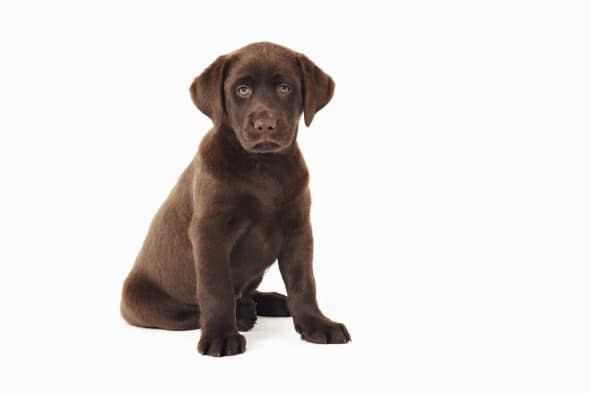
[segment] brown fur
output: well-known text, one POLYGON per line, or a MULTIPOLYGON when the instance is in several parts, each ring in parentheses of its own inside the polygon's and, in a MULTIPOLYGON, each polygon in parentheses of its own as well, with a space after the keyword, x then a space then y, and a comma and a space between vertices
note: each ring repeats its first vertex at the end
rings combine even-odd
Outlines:
POLYGON ((237 332, 252 329, 257 315, 293 317, 295 328, 305 340, 316 343, 345 343, 351 339, 344 325, 331 321, 322 314, 317 304, 312 269, 313 240, 309 218, 310 198, 307 169, 296 141, 299 120, 303 112, 306 125, 310 125, 316 112, 330 101, 335 86, 331 78, 303 55, 271 43, 257 43, 220 57, 195 79, 189 91, 197 107, 214 121, 214 128, 205 135, 195 156, 152 221, 147 237, 123 288, 121 311, 124 318, 133 325, 174 330, 202 328, 198 349, 203 354, 221 356, 242 353, 245 349, 245 338, 237 332), (277 259, 288 296, 256 291, 266 269, 277 259))

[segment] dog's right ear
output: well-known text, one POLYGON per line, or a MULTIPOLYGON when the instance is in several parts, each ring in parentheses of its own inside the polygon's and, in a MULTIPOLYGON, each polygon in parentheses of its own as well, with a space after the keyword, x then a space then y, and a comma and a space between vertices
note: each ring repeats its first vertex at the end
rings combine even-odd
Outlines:
POLYGON ((216 127, 220 125, 222 120, 224 110, 223 97, 223 87, 224 71, 227 60, 227 56, 224 55, 219 57, 198 76, 194 80, 189 89, 191 94, 192 99, 197 108, 211 119, 216 127))

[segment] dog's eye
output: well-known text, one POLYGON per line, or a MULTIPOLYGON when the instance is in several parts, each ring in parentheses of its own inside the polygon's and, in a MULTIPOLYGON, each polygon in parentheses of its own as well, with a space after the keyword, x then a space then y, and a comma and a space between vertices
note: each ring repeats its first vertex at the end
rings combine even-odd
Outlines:
POLYGON ((251 93, 251 88, 245 85, 242 85, 237 88, 236 87, 236 92, 239 96, 244 97, 246 97, 250 95, 251 93))
POLYGON ((284 83, 283 83, 279 85, 278 89, 279 93, 285 95, 290 93, 291 91, 291 87, 288 85, 284 83))

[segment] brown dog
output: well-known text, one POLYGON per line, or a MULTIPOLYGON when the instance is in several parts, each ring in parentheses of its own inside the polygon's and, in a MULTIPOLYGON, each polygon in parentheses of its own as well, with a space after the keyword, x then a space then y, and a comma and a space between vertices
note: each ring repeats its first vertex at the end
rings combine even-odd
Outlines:
POLYGON ((270 43, 255 43, 219 58, 193 81, 190 90, 195 105, 213 120, 214 126, 203 138, 196 156, 182 175, 153 220, 142 248, 124 285, 121 309, 123 317, 132 325, 175 330, 202 328, 198 347, 199 353, 216 356, 233 355, 245 351, 245 338, 237 332, 252 329, 257 316, 293 316, 295 328, 305 340, 316 343, 346 343, 351 339, 344 325, 332 321, 322 314, 317 304, 312 266, 313 238, 309 219, 310 199, 307 169, 296 141, 299 120, 303 112, 305 123, 309 127, 315 114, 330 101, 334 90, 333 80, 304 55, 270 43), (288 297, 275 293, 256 292, 265 270, 277 259, 288 297))

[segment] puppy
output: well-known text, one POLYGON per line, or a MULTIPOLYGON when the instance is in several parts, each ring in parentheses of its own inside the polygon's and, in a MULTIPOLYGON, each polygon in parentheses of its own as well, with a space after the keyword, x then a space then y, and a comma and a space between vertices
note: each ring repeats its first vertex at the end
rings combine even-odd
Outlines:
POLYGON ((333 80, 304 55, 271 43, 255 43, 218 58, 191 84, 190 91, 194 105, 213 121, 214 127, 204 137, 195 156, 152 221, 146 238, 133 267, 123 286, 121 313, 130 324, 145 327, 178 330, 202 328, 197 349, 202 354, 216 356, 236 355, 245 351, 245 338, 237 332, 253 328, 257 316, 292 316, 296 330, 303 339, 315 343, 346 343, 351 339, 346 327, 327 318, 318 307, 312 267, 313 242, 310 221, 310 193, 308 187, 308 171, 296 140, 299 121, 303 113, 306 126, 310 125, 316 113, 330 101, 334 90, 333 80), (277 258, 288 296, 256 291, 265 271, 277 258))

